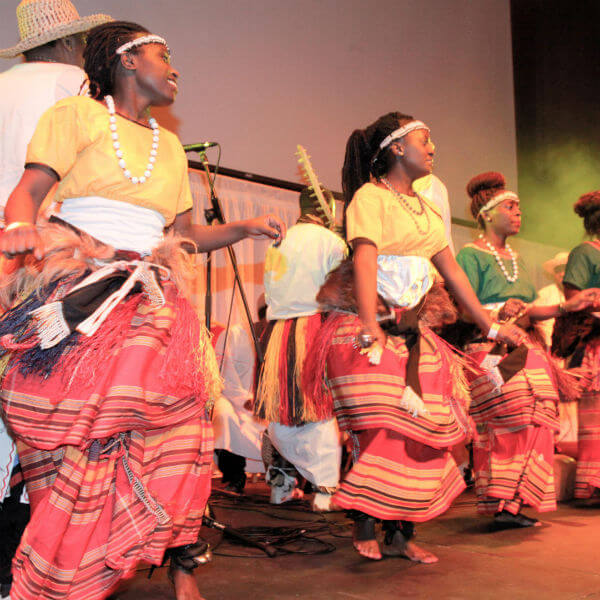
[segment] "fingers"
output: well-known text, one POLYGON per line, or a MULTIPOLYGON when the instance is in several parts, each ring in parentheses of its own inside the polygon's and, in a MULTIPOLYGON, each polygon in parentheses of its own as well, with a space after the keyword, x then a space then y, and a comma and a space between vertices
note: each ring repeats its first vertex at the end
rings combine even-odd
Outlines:
POLYGON ((0 239, 0 251, 6 256, 11 258, 17 255, 33 251, 36 259, 40 260, 43 256, 43 250, 42 243, 36 228, 32 225, 27 227, 22 227, 3 233, 0 239))

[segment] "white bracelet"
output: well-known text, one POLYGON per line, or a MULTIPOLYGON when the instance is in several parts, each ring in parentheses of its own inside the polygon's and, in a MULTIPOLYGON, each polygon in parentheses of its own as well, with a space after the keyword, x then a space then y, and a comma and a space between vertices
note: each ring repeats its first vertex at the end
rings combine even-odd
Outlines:
POLYGON ((8 232, 15 229, 25 227, 30 227, 34 226, 34 224, 29 222, 22 222, 16 221, 9 224, 4 228, 4 232, 8 232))
POLYGON ((490 340, 495 340, 497 337, 501 326, 499 323, 495 322, 490 326, 490 328, 487 334, 487 338, 490 340))

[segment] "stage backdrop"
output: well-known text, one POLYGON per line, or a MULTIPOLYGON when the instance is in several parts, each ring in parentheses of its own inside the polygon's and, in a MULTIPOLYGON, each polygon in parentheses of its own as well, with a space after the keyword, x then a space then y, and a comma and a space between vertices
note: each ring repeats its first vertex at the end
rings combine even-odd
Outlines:
MULTIPOLYGON (((173 63, 181 72, 179 98, 170 111, 156 111, 160 122, 176 130, 185 144, 205 140, 219 140, 223 147, 222 164, 227 167, 298 182, 294 152, 298 143, 305 145, 313 156, 315 169, 328 187, 341 190, 340 175, 346 139, 354 128, 364 127, 386 111, 401 110, 429 122, 437 147, 436 172, 449 188, 454 217, 467 216, 464 186, 471 175, 489 169, 504 171, 512 187, 516 186, 515 132, 509 4, 507 0, 288 0, 73 0, 81 14, 106 11, 117 18, 137 21, 167 38, 173 53, 173 63)), ((16 42, 15 0, 1 0, 0 5, 0 42, 4 48, 16 42)))

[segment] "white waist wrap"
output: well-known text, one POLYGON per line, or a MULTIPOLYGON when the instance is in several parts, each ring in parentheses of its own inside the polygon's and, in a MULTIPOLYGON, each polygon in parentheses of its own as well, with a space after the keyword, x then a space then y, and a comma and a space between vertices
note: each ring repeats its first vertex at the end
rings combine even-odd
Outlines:
POLYGON ((72 198, 63 200, 58 216, 67 223, 87 233, 98 240, 117 249, 137 252, 144 256, 152 253, 152 249, 162 241, 165 222, 164 216, 157 211, 121 201, 95 196, 72 198))
POLYGON ((415 307, 431 288, 434 282, 436 272, 431 262, 424 257, 410 256, 379 255, 377 259, 378 270, 377 275, 377 290, 384 300, 396 307, 409 308, 415 307))

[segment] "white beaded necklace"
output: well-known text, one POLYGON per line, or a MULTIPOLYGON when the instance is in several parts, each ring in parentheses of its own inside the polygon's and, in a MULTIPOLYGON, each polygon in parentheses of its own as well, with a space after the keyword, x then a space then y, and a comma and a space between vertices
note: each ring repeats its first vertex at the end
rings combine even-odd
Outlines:
POLYGON ((383 177, 380 180, 399 201, 401 205, 410 216, 417 230, 420 235, 427 235, 430 230, 431 223, 425 206, 420 196, 417 193, 416 196, 420 210, 415 209, 407 200, 410 196, 398 192, 391 184, 387 178, 383 177), (426 220, 426 230, 421 229, 417 218, 423 215, 424 213, 426 220))
POLYGON ((512 249, 508 243, 505 244, 506 249, 511 259, 513 272, 512 276, 509 276, 508 272, 496 248, 485 238, 483 234, 479 234, 479 238, 483 240, 487 247, 494 256, 497 263, 504 276, 509 283, 514 283, 518 280, 519 274, 518 261, 517 263, 518 256, 512 249))
POLYGON ((112 96, 106 94, 105 99, 106 105, 110 116, 109 119, 111 134, 116 155, 124 176, 134 184, 143 184, 151 177, 159 146, 159 127, 157 122, 154 118, 150 118, 148 122, 153 132, 153 140, 147 165, 143 174, 138 177, 131 174, 127 167, 120 145, 116 121, 116 110, 114 100, 112 96))

